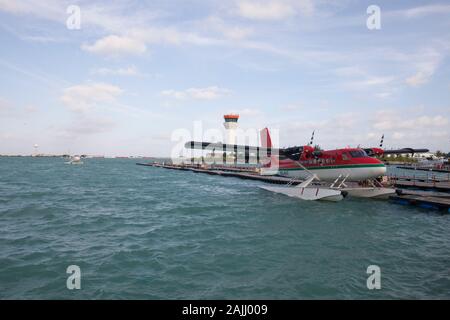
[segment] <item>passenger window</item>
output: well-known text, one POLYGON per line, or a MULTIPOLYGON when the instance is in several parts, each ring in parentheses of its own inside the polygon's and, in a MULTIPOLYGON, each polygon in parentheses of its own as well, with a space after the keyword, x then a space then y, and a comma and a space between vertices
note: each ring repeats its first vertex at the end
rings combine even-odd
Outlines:
POLYGON ((365 151, 363 150, 359 150, 357 151, 350 151, 350 155, 354 158, 358 158, 367 157, 367 155, 365 151))

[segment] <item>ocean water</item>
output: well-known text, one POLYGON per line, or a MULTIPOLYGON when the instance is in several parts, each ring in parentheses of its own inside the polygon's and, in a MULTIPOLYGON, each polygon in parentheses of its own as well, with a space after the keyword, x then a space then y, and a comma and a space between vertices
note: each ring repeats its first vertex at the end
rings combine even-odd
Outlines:
POLYGON ((339 203, 317 202, 304 202, 260 189, 257 182, 148 167, 136 166, 134 160, 120 159, 88 159, 83 166, 67 166, 62 159, 40 158, 0 158, 0 299, 314 299, 361 299, 450 298, 450 215, 443 215, 438 212, 398 205, 386 201, 345 199, 339 203), (81 290, 69 290, 66 286, 68 265, 78 265, 81 270, 81 290), (366 285, 368 265, 378 265, 381 271, 381 290, 369 290, 366 285))

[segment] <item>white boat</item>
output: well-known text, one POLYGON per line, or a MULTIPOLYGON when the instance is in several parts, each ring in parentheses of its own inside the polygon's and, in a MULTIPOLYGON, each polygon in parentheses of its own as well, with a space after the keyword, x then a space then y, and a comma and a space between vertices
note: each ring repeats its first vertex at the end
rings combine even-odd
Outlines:
POLYGON ((64 163, 67 163, 65 164, 78 165, 82 165, 83 163, 83 161, 81 161, 81 157, 77 156, 74 156, 70 158, 70 161, 64 163))

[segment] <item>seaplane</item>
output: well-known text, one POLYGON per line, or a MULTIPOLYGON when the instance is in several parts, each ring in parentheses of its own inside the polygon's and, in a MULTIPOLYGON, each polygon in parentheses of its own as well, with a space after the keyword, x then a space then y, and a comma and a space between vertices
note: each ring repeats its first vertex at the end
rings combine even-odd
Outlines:
POLYGON ((215 151, 231 152, 237 155, 243 155, 245 162, 249 162, 250 154, 256 154, 257 159, 262 165, 260 169, 260 175, 276 175, 293 178, 287 185, 279 186, 261 186, 262 189, 305 200, 317 200, 340 201, 346 196, 369 198, 386 198, 395 193, 395 189, 383 187, 378 180, 386 174, 386 166, 378 157, 390 154, 399 154, 428 152, 428 149, 420 149, 406 148, 394 150, 384 150, 381 143, 380 148, 346 148, 330 150, 319 150, 312 146, 313 136, 310 143, 306 145, 283 148, 274 148, 272 142, 268 128, 264 128, 260 133, 261 146, 253 146, 207 142, 190 141, 185 144, 185 148, 215 151), (294 186, 294 181, 299 179, 303 181, 294 186))
POLYGON ((82 161, 80 156, 71 156, 69 161, 65 162, 65 164, 76 165, 82 165, 83 163, 83 161, 82 161))

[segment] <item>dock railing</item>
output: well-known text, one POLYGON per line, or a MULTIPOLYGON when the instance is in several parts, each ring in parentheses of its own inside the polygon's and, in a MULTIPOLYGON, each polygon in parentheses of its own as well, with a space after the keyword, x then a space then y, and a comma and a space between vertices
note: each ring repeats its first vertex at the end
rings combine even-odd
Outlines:
POLYGON ((425 172, 415 171, 414 174, 410 175, 399 174, 395 173, 388 174, 388 179, 392 181, 402 180, 413 181, 418 181, 431 183, 442 182, 450 182, 450 173, 444 174, 437 174, 433 172, 425 172))

